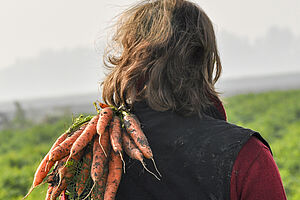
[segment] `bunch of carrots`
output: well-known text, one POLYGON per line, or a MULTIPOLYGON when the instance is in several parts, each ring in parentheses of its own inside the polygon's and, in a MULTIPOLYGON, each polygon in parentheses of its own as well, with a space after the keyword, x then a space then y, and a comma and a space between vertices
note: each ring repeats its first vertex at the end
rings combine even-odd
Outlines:
POLYGON ((60 136, 52 146, 41 162, 35 173, 33 183, 28 193, 23 199, 24 199, 38 186, 44 183, 48 183, 48 188, 46 196, 46 200, 53 200, 58 198, 62 193, 66 192, 71 199, 86 199, 88 198, 95 199, 114 200, 118 189, 123 171, 125 172, 125 163, 123 159, 123 151, 131 158, 140 161, 145 169, 159 180, 158 176, 147 169, 144 162, 144 158, 151 159, 159 176, 161 176, 156 166, 153 158, 153 154, 146 137, 142 130, 138 118, 122 107, 117 109, 99 102, 100 110, 96 106, 97 112, 97 116, 85 116, 81 115, 75 119, 71 127, 60 136))

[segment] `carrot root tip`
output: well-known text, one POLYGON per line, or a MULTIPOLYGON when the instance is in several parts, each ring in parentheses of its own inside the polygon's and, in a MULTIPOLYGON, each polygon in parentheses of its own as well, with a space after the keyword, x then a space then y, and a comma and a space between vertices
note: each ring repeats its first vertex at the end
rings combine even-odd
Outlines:
POLYGON ((124 174, 126 173, 125 166, 125 162, 123 158, 122 154, 119 150, 119 154, 123 164, 123 168, 124 174))
POLYGON ((143 166, 146 171, 154 176, 154 177, 160 181, 161 179, 155 174, 148 169, 143 161, 141 161, 141 162, 143 166))
POLYGON ((57 186, 59 188, 61 184, 62 180, 62 177, 60 173, 59 175, 59 182, 57 186))
POLYGON ((34 189, 36 187, 31 186, 31 187, 28 192, 22 199, 23 200, 27 198, 31 193, 34 189))
POLYGON ((162 176, 157 167, 153 157, 151 159, 155 168, 156 172, 158 173, 161 178, 162 176))
POLYGON ((94 188, 96 184, 96 183, 95 181, 90 191, 85 198, 82 199, 84 200, 88 198, 88 195, 89 197, 94 188))
POLYGON ((101 136, 99 136, 99 144, 105 156, 106 158, 107 156, 107 155, 100 141, 101 140, 101 136))

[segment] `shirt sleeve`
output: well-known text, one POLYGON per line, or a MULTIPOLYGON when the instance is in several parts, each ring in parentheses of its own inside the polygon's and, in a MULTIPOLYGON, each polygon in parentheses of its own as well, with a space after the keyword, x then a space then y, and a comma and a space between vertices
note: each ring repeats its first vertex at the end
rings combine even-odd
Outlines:
POLYGON ((230 188, 230 192, 231 200, 261 200, 259 199, 268 200, 287 200, 286 196, 278 168, 269 149, 258 139, 254 136, 252 136, 243 147, 239 153, 233 167, 232 172, 230 188))

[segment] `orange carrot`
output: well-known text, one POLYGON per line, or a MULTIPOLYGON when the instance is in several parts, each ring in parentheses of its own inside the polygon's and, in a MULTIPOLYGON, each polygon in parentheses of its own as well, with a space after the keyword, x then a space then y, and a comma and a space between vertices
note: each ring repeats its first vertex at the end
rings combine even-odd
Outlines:
POLYGON ((123 146, 124 150, 130 158, 138 160, 141 162, 143 162, 143 155, 139 149, 136 146, 132 140, 127 133, 123 130, 122 133, 122 138, 123 146))
POLYGON ((81 127, 76 131, 69 137, 66 139, 54 149, 50 152, 50 154, 49 159, 52 161, 57 161, 68 155, 70 152, 70 150, 74 142, 82 133, 86 127, 88 125, 84 125, 81 127))
POLYGON ((116 193, 120 183, 122 174, 122 163, 120 155, 116 153, 113 151, 111 151, 111 155, 109 163, 109 168, 108 166, 109 171, 108 175, 107 180, 104 197, 104 200, 114 200, 116 195, 116 193))
POLYGON ((76 183, 76 189, 78 196, 79 197, 80 197, 85 188, 86 184, 87 179, 88 181, 91 164, 92 158, 92 152, 90 151, 88 151, 85 155, 83 159, 83 163, 81 168, 79 182, 76 183))
POLYGON ((99 135, 101 139, 101 135, 105 132, 105 130, 109 125, 110 122, 113 117, 114 113, 112 109, 113 108, 107 107, 103 109, 102 109, 100 113, 100 117, 97 124, 97 132, 99 135))
POLYGON ((54 200, 66 189, 71 179, 74 175, 76 171, 74 170, 76 163, 74 162, 78 162, 81 158, 83 153, 83 151, 81 151, 72 157, 72 162, 70 166, 68 166, 68 164, 69 160, 66 157, 60 161, 63 164, 59 164, 58 168, 59 180, 57 187, 55 187, 51 196, 51 199, 54 200))
MULTIPOLYGON (((56 166, 55 167, 51 173, 52 174, 49 174, 47 181, 49 184, 49 185, 53 186, 52 187, 49 192, 49 188, 47 192, 46 200, 50 200, 54 197, 52 196, 56 196, 56 194, 54 194, 54 191, 57 191, 58 187, 57 179, 58 181, 59 177, 57 175, 60 168, 64 165, 67 158, 65 158, 61 160, 56 162, 56 166)), ((59 181, 60 183, 60 180, 59 181)), ((59 194, 58 195, 59 197, 59 194)))
POLYGON ((70 154, 68 158, 68 160, 70 159, 79 152, 85 147, 86 147, 88 143, 92 140, 93 137, 96 133, 96 128, 97 122, 99 118, 99 115, 95 115, 90 121, 87 126, 82 133, 76 140, 73 144, 71 150, 70 149, 70 154))
POLYGON ((71 160, 70 159, 66 157, 61 160, 60 161, 65 164, 61 167, 59 165, 58 170, 58 172, 60 181, 66 176, 67 178, 71 178, 74 174, 75 171, 73 170, 76 163, 77 162, 80 160, 83 154, 83 151, 81 151, 79 152, 73 156, 71 160), (70 163, 70 167, 69 165, 70 163))
MULTIPOLYGON (((57 166, 54 170, 55 170, 54 173, 57 174, 58 174, 58 184, 56 181, 55 184, 59 186, 61 183, 64 173, 66 173, 66 170, 65 171, 64 167, 67 161, 67 157, 66 157, 56 162, 58 163, 57 166)), ((68 167, 65 168, 67 169, 68 167)), ((54 190, 56 190, 55 188, 54 190)))
POLYGON ((125 114, 124 119, 124 124, 128 134, 129 134, 134 141, 137 146, 146 158, 150 159, 154 158, 153 157, 152 151, 150 147, 147 139, 140 126, 140 124, 137 119, 133 114, 125 114))
MULTIPOLYGON (((95 139, 93 149, 93 158, 91 170, 91 176, 94 182, 98 182, 103 174, 103 171, 104 167, 107 162, 107 157, 105 157, 105 155, 99 144, 98 139, 99 136, 96 136, 95 139)), ((110 146, 109 145, 109 136, 108 131, 105 131, 100 141, 105 151, 108 152, 110 146)))
POLYGON ((159 175, 161 176, 161 175, 155 163, 153 156, 153 154, 147 139, 140 126, 140 123, 135 115, 123 112, 124 116, 124 124, 128 134, 129 134, 134 141, 136 145, 142 153, 146 159, 151 159, 156 170, 159 175))
POLYGON ((124 150, 130 158, 135 159, 141 162, 146 171, 153 175, 153 176, 159 180, 161 179, 159 178, 145 166, 145 164, 143 160, 143 155, 139 149, 137 147, 134 142, 125 131, 122 131, 122 135, 123 145, 124 150))
POLYGON ((67 182, 66 178, 65 178, 61 180, 59 185, 55 186, 52 192, 50 199, 52 200, 56 200, 56 198, 60 196, 60 195, 67 187, 67 182))
POLYGON ((124 172, 125 174, 125 163, 122 156, 122 142, 121 125, 121 121, 120 117, 116 116, 115 115, 110 125, 110 140, 112 148, 115 151, 113 152, 119 153, 119 154, 124 166, 123 165, 124 172))
POLYGON ((106 164, 103 175, 100 180, 100 181, 96 183, 95 188, 91 195, 92 199, 103 200, 104 198, 104 194, 107 181, 108 175, 108 169, 106 164))
POLYGON ((122 148, 121 127, 121 121, 119 117, 118 116, 114 116, 113 121, 111 123, 112 131, 111 129, 110 136, 110 140, 112 147, 113 151, 117 153, 122 152, 122 148))
POLYGON ((28 196, 33 190, 36 187, 40 184, 41 184, 44 179, 47 175, 50 170, 55 163, 49 160, 49 152, 53 150, 55 148, 61 143, 68 137, 68 133, 63 133, 55 142, 52 146, 50 150, 43 159, 40 164, 35 173, 33 183, 29 191, 23 198, 24 199, 28 197, 28 196))
POLYGON ((101 148, 104 152, 104 153, 107 158, 107 155, 102 146, 100 143, 100 141, 102 134, 104 134, 105 131, 107 127, 109 127, 111 119, 113 118, 114 113, 112 109, 113 108, 107 107, 103 109, 102 109, 100 113, 100 117, 97 124, 97 132, 99 136, 99 143, 101 148))
POLYGON ((84 199, 85 199, 90 195, 94 188, 97 184, 101 183, 101 179, 104 173, 104 170, 108 160, 107 157, 104 152, 109 152, 110 148, 109 139, 109 134, 107 130, 106 130, 102 136, 100 140, 100 144, 99 144, 98 139, 99 141, 99 136, 97 135, 94 140, 93 147, 93 158, 91 170, 91 177, 94 183, 89 193, 84 199), (103 150, 102 149, 100 146, 101 143, 103 150))

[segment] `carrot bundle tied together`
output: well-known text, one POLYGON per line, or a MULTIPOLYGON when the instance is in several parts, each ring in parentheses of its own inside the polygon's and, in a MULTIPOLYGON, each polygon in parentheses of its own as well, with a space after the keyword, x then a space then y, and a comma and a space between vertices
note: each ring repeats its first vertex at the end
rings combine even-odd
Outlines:
POLYGON ((140 161, 144 168, 160 181, 160 178, 146 167, 144 162, 144 158, 152 160, 155 168, 159 176, 161 176, 155 164, 152 151, 145 135, 136 116, 123 109, 118 109, 99 102, 101 109, 95 108, 99 113, 95 116, 89 116, 85 117, 81 115, 76 119, 69 129, 58 138, 44 158, 37 169, 35 174, 33 183, 28 193, 23 199, 24 199, 39 185, 46 182, 48 183, 48 187, 46 199, 57 199, 65 190, 71 199, 85 199, 89 197, 93 199, 114 200, 121 180, 123 169, 125 174, 125 163, 123 159, 123 151, 131 158, 140 161), (53 171, 49 172, 53 166, 53 171))

